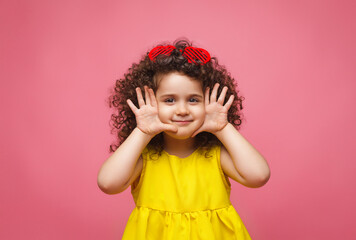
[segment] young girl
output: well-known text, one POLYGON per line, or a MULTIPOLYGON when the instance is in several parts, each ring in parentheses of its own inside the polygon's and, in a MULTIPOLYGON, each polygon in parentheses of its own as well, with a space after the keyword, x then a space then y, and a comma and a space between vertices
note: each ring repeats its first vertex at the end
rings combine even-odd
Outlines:
POLYGON ((131 192, 136 205, 128 220, 122 240, 165 239, 205 239, 251 239, 241 219, 230 201, 230 178, 248 187, 255 188, 263 186, 270 178, 270 169, 265 159, 238 131, 241 121, 242 97, 239 97, 234 80, 223 66, 219 65, 215 57, 211 58, 209 52, 200 48, 193 47, 189 41, 179 40, 172 44, 159 45, 147 53, 138 64, 133 64, 124 78, 116 82, 115 91, 110 98, 110 106, 118 109, 118 115, 112 115, 114 129, 117 133, 118 143, 110 146, 112 154, 102 166, 98 174, 98 185, 102 191, 108 194, 116 194, 122 192, 131 185, 131 192))

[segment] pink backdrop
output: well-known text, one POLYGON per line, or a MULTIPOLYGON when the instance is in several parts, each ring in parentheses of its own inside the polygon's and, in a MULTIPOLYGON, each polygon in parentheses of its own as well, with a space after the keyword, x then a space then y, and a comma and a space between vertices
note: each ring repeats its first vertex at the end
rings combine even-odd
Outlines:
POLYGON ((266 240, 353 239, 356 233, 354 225, 356 194, 355 182, 356 158, 355 143, 356 133, 354 125, 356 118, 355 104, 356 6, 354 1, 284 1, 280 0, 264 1, 140 1, 19 1, 1 0, 0 7, 1 150, 0 239, 120 239, 130 213, 134 205, 129 189, 118 195, 106 195, 99 190, 96 183, 97 173, 101 165, 109 155, 108 148, 114 137, 110 134, 109 121, 111 112, 105 101, 114 82, 135 61, 154 45, 164 40, 172 41, 184 35, 201 47, 206 48, 224 64, 238 81, 241 93, 246 98, 244 112, 246 119, 240 132, 267 158, 271 168, 271 179, 263 188, 251 189, 233 182, 231 200, 243 220, 253 239, 266 240))

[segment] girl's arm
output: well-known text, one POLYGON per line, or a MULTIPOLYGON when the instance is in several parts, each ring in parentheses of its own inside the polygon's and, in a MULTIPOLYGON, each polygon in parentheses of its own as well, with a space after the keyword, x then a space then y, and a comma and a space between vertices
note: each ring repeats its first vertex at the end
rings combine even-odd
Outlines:
POLYGON ((228 123, 223 129, 215 133, 215 135, 224 145, 221 150, 221 164, 224 171, 229 177, 242 184, 248 187, 255 188, 263 186, 270 178, 270 170, 268 165, 266 161, 262 155, 239 133, 232 124, 228 123))
POLYGON ((128 105, 135 115, 137 126, 128 137, 120 146, 104 163, 99 171, 97 180, 99 188, 104 192, 108 194, 115 194, 124 191, 136 178, 140 171, 138 159, 142 161, 142 159, 139 159, 141 153, 145 147, 155 135, 163 131, 171 131, 175 132, 178 130, 176 126, 169 124, 165 124, 161 122, 158 116, 157 103, 153 90, 145 86, 145 100, 143 97, 140 88, 136 88, 137 97, 139 108, 134 105, 130 99, 127 100, 128 105))
POLYGON ((151 136, 144 133, 136 127, 128 137, 112 155, 106 160, 99 171, 97 181, 99 188, 104 192, 108 194, 116 194, 121 192, 125 190, 135 179, 133 179, 134 175, 138 175, 135 168, 137 168, 137 163, 142 151, 152 138, 151 136))
POLYGON ((259 187, 264 185, 268 180, 270 176, 270 170, 266 161, 258 151, 238 132, 232 124, 228 123, 227 118, 228 111, 233 102, 234 96, 232 94, 224 105, 224 100, 228 89, 226 86, 221 90, 220 96, 217 96, 219 85, 217 82, 214 87, 210 95, 210 89, 207 87, 205 94, 205 109, 206 113, 204 123, 192 136, 196 136, 199 132, 206 131, 215 135, 222 143, 225 147, 221 147, 221 164, 224 171, 229 177, 242 184, 249 187, 259 187))

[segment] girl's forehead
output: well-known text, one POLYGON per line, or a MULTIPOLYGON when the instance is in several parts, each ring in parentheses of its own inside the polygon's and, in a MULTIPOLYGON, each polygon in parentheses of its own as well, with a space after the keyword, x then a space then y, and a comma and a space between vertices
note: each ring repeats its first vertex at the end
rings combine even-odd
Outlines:
POLYGON ((156 76, 155 82, 157 87, 157 92, 170 91, 188 91, 202 92, 202 82, 200 81, 180 73, 173 72, 168 74, 156 76))

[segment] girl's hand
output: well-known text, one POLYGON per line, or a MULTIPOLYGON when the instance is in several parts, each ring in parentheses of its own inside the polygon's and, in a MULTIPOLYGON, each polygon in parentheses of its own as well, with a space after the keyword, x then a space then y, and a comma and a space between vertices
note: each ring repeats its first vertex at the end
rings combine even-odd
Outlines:
POLYGON ((165 124, 161 122, 158 116, 157 104, 155 96, 153 90, 148 88, 147 86, 144 86, 145 92, 145 101, 143 98, 141 90, 138 86, 136 89, 137 96, 139 107, 138 109, 129 98, 127 102, 130 108, 133 112, 135 114, 137 126, 142 132, 147 134, 153 137, 157 134, 163 131, 167 131, 178 132, 177 126, 169 124, 165 124))
POLYGON ((199 133, 204 131, 209 132, 214 134, 219 131, 223 129, 228 123, 227 116, 228 111, 232 104, 234 99, 234 95, 231 95, 225 105, 223 105, 226 94, 228 88, 225 86, 222 91, 217 101, 216 102, 218 88, 220 84, 216 83, 212 91, 210 98, 209 97, 209 93, 210 89, 206 87, 205 96, 205 119, 203 125, 197 130, 193 133, 192 137, 196 136, 199 133))

